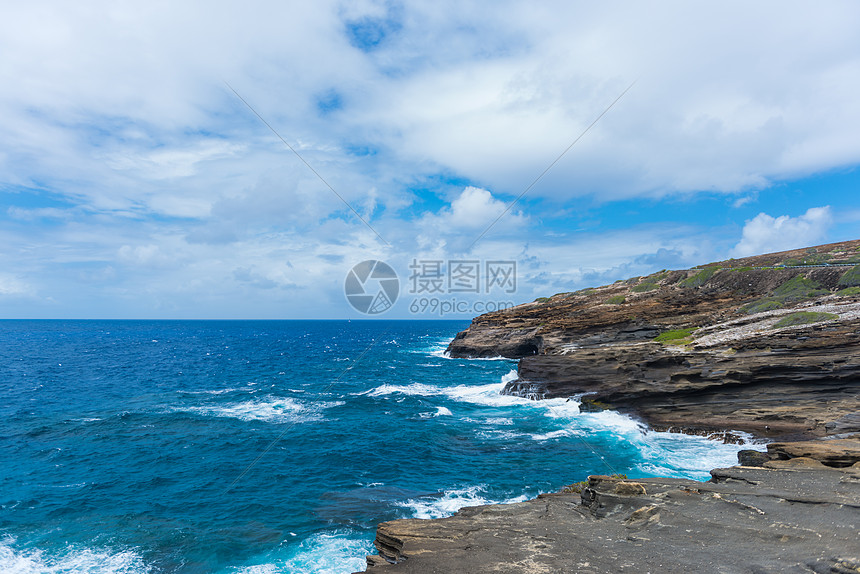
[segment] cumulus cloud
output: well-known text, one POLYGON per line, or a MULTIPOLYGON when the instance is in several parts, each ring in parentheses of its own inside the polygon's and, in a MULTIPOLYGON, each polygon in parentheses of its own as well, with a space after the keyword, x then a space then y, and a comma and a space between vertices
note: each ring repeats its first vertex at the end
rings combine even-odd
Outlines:
POLYGON ((448 221, 454 226, 466 228, 475 228, 487 225, 503 214, 505 210, 504 202, 495 199, 488 190, 469 186, 465 188, 459 197, 452 201, 450 210, 448 214, 448 221))
POLYGON ((511 257, 521 249, 524 229, 528 226, 529 219, 515 207, 506 211, 508 204, 497 198, 488 190, 468 185, 446 205, 434 212, 425 213, 413 223, 420 233, 411 237, 404 234, 411 226, 401 228, 397 236, 401 245, 408 245, 410 249, 416 250, 428 257, 442 258, 460 255, 478 256, 482 253, 499 253, 498 257, 511 257))
POLYGON ((829 206, 810 208, 805 214, 795 217, 785 216, 773 217, 765 213, 758 214, 755 218, 747 221, 743 229, 742 238, 732 251, 732 257, 741 257, 793 249, 816 244, 822 241, 833 222, 833 218, 829 206))

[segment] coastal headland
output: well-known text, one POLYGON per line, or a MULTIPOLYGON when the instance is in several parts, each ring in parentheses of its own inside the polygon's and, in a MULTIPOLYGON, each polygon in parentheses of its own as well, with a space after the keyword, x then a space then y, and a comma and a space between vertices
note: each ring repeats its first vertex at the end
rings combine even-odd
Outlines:
POLYGON ((591 476, 588 481, 518 504, 465 508, 450 518, 431 520, 396 520, 379 525, 375 544, 379 554, 368 557, 369 571, 433 572, 860 572, 860 281, 860 240, 712 263, 688 270, 664 271, 603 286, 545 297, 507 310, 479 316, 451 342, 447 351, 454 357, 507 357, 520 359, 517 379, 507 384, 503 393, 535 399, 566 397, 580 401, 580 410, 614 409, 632 415, 656 430, 704 435, 716 440, 743 442, 740 430, 769 441, 766 452, 740 451, 738 467, 713 470, 710 483, 676 479, 591 476))

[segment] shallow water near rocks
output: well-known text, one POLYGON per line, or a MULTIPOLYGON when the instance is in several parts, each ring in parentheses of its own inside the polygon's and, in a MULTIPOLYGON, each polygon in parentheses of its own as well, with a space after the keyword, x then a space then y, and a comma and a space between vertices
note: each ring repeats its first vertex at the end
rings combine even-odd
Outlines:
POLYGON ((576 400, 533 401, 498 394, 505 382, 515 377, 516 361, 449 359, 443 349, 467 321, 2 321, 0 331, 0 572, 347 573, 363 569, 378 522, 398 518, 447 516, 463 506, 523 500, 595 474, 624 473, 632 477, 661 475, 707 480, 710 468, 734 465, 740 447, 678 434, 648 432, 628 417, 613 412, 580 413, 576 400))

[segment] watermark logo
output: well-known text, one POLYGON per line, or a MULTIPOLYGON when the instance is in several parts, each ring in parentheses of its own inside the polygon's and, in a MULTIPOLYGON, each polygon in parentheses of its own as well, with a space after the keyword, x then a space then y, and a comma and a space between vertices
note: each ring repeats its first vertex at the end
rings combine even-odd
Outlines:
POLYGON ((349 271, 345 280, 344 290, 347 299, 353 308, 363 314, 374 315, 383 313, 392 307, 398 298, 400 289, 400 283, 397 275, 393 268, 383 261, 373 260, 367 260, 357 264, 349 271))
MULTIPOLYGON (((506 309, 515 305, 512 301, 486 301, 482 295, 493 293, 513 294, 517 288, 516 261, 511 260, 423 259, 412 259, 409 269, 407 292, 413 297, 408 306, 409 313, 415 315, 431 314, 443 317, 449 315, 476 315, 506 309)), ((369 315, 381 314, 390 309, 398 299, 400 284, 397 273, 387 263, 377 260, 366 260, 354 266, 348 273, 344 284, 345 294, 352 307, 361 313, 369 315)))
POLYGON ((515 293, 517 288, 516 261, 510 260, 489 260, 485 261, 475 260, 423 260, 413 259, 409 267, 410 294, 421 295, 464 293, 489 293, 497 290, 508 294, 515 293))

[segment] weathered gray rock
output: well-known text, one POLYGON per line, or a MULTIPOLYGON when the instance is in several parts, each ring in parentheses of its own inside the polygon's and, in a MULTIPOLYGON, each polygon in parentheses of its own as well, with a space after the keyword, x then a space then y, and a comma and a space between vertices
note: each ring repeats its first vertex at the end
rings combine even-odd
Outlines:
POLYGON ((851 412, 833 421, 828 422, 824 425, 827 433, 832 434, 860 433, 860 412, 851 412))
POLYGON ((746 341, 732 350, 670 348, 656 343, 620 344, 576 349, 564 354, 523 357, 518 367, 519 379, 507 384, 504 393, 533 398, 581 397, 584 409, 611 408, 637 415, 655 429, 705 434, 709 431, 739 430, 774 438, 806 438, 848 431, 856 426, 855 417, 860 409, 860 320, 849 320, 825 329, 809 329, 805 338, 795 333, 767 334, 746 341))
POLYGON ((737 453, 739 466, 763 467, 765 463, 771 460, 770 455, 756 450, 742 450, 737 453))
POLYGON ((860 462, 860 434, 857 438, 850 438, 777 443, 772 443, 767 445, 768 452, 773 459, 782 460, 798 458, 807 458, 815 460, 827 466, 836 467, 849 467, 860 462))
POLYGON ((589 486, 580 494, 553 494, 517 504, 465 508, 450 518, 433 520, 399 520, 380 524, 375 545, 381 554, 368 558, 368 572, 416 573, 545 573, 574 572, 587 573, 650 572, 671 574, 743 572, 758 573, 860 572, 860 537, 856 536, 860 517, 860 469, 807 468, 789 463, 782 469, 736 467, 714 470, 712 482, 656 478, 631 481, 598 476, 589 477, 589 486))

